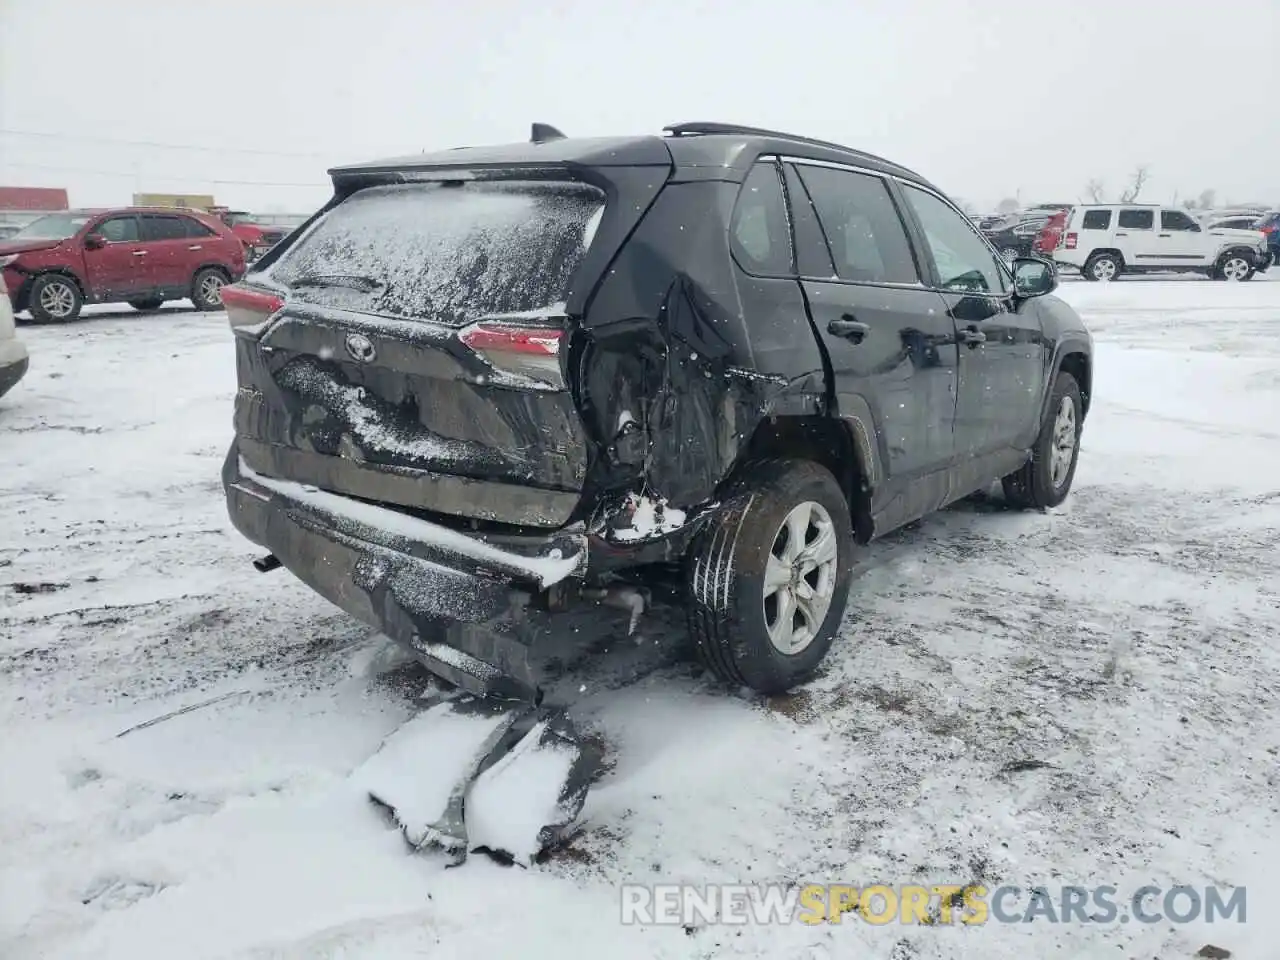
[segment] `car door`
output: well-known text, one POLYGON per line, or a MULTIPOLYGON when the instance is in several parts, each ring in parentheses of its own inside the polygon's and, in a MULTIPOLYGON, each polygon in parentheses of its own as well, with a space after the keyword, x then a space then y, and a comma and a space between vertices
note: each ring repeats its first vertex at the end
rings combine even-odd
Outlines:
POLYGON ((1155 222, 1155 209, 1150 208, 1119 207, 1116 228, 1114 235, 1116 245, 1127 264, 1136 267, 1154 266, 1160 264, 1160 253, 1154 228, 1155 222))
POLYGON ((1000 259, 960 212, 938 194, 917 185, 902 182, 900 188, 930 257, 930 280, 942 298, 959 345, 956 447, 960 458, 1002 458, 1025 444, 1028 431, 1038 424, 1040 401, 1045 384, 1046 344, 1036 302, 1013 297, 1012 277, 1000 259))
POLYGON ((1205 249, 1204 234, 1199 223, 1186 213, 1176 209, 1161 209, 1157 243, 1162 264, 1173 266, 1182 265, 1202 265, 1208 262, 1209 256, 1205 249))
POLYGON ((926 286, 888 182, 878 174, 793 158, 786 165, 786 177, 796 231, 798 265, 810 312, 830 360, 838 416, 865 418, 869 408, 878 454, 889 480, 902 482, 943 469, 953 454, 958 352, 953 328, 937 295, 926 286))
POLYGON ((93 298, 100 301, 123 300, 149 291, 153 285, 150 266, 147 261, 150 253, 141 239, 138 216, 131 214, 120 214, 106 217, 89 228, 85 235, 98 234, 106 242, 96 250, 85 246, 84 251, 86 274, 93 298))
POLYGON ((186 218, 180 215, 158 214, 143 214, 141 218, 141 234, 146 252, 146 260, 153 284, 161 290, 173 292, 189 285, 190 272, 187 268, 189 257, 187 248, 191 242, 187 237, 186 218))

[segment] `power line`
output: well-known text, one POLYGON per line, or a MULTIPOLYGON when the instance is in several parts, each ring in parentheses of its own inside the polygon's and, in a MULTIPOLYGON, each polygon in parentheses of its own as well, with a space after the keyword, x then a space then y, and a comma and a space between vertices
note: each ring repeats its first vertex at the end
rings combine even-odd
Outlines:
POLYGON ((0 160, 0 168, 11 167, 60 172, 69 172, 172 183, 204 183, 216 185, 236 185, 307 188, 326 188, 331 185, 326 181, 301 182, 289 182, 227 179, 192 176, 180 178, 144 174, 139 171, 121 171, 82 167, 13 162, 0 160))
POLYGON ((191 144, 178 144, 150 141, 124 139, 12 129, 0 129, 0 134, 10 136, 18 136, 69 141, 100 143, 166 149, 222 153, 303 158, 323 158, 328 154, 320 153, 279 151, 248 148, 216 147, 191 144))

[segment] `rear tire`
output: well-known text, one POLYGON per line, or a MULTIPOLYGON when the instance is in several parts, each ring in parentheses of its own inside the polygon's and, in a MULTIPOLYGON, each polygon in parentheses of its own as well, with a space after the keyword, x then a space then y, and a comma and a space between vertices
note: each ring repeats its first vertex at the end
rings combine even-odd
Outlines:
POLYGON ((1070 373, 1059 372, 1055 381, 1047 413, 1029 461, 1017 471, 1003 478, 1002 484, 1007 501, 1019 508, 1046 508, 1059 506, 1069 494, 1078 462, 1080 436, 1082 429, 1083 403, 1078 383, 1070 373))
POLYGON ((846 607, 852 568, 853 538, 849 506, 839 484, 827 469, 810 461, 780 460, 753 464, 746 474, 749 479, 736 487, 713 520, 699 533, 687 556, 686 593, 690 631, 701 662, 720 680, 768 694, 784 692, 812 677, 830 648, 846 607))
POLYGON ((1093 281, 1108 282, 1119 276, 1123 270, 1123 261, 1118 255, 1107 253, 1101 253, 1090 256, 1081 272, 1087 280, 1093 281))
POLYGON ((83 296, 76 281, 62 274, 53 273, 39 276, 33 281, 28 298, 28 307, 34 322, 42 324, 71 322, 79 316, 83 303, 83 296))
POLYGON ((222 310, 221 288, 228 283, 228 276, 221 268, 211 267, 198 271, 193 278, 192 285, 191 300, 198 311, 205 312, 222 310))
POLYGON ((141 311, 153 311, 159 309, 165 301, 160 298, 152 298, 143 300, 131 300, 127 303, 136 310, 141 311))

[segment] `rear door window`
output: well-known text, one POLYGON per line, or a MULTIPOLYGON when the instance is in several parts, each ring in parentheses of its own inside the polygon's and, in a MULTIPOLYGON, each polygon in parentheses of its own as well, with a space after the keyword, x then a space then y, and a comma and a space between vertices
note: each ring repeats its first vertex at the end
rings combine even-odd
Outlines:
POLYGON ((1141 230, 1151 230, 1154 224, 1154 211, 1150 209, 1123 209, 1119 212, 1118 221, 1118 227, 1122 229, 1141 230))
POLYGON ((814 166, 800 163, 795 167, 816 211, 825 235, 837 276, 842 280, 872 283, 919 284, 919 277, 904 227, 885 182, 878 177, 829 167, 814 166))
POLYGON ((745 180, 734 210, 730 231, 733 254, 741 267, 749 273, 759 276, 794 276, 790 230, 785 199, 780 182, 777 164, 766 160, 757 162, 745 180))
POLYGON ((290 288, 296 300, 372 314, 429 320, 460 327, 483 316, 563 307, 574 274, 585 255, 589 226, 594 227, 604 207, 604 193, 587 185, 556 182, 467 182, 457 184, 411 184, 361 189, 327 214, 269 269, 270 280, 290 288))
POLYGON ((1109 229, 1111 223, 1112 213, 1111 209, 1086 210, 1082 217, 1081 229, 1088 230, 1105 230, 1109 229))
POLYGON ((187 233, 184 224, 185 218, 176 216, 156 215, 147 215, 142 218, 142 240, 147 241, 175 240, 186 239, 187 233))

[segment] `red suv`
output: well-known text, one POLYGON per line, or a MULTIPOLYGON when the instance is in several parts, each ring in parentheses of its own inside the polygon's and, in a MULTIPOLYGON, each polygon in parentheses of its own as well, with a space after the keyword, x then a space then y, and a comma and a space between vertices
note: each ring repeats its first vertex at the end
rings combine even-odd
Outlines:
POLYGON ((189 298, 198 310, 221 309, 221 287, 240 278, 246 269, 243 244, 220 219, 195 211, 158 208, 122 208, 110 210, 61 212, 38 218, 0 245, 0 269, 15 311, 28 310, 37 322, 65 322, 77 317, 84 303, 127 302, 138 310, 154 310, 167 300, 189 298))

